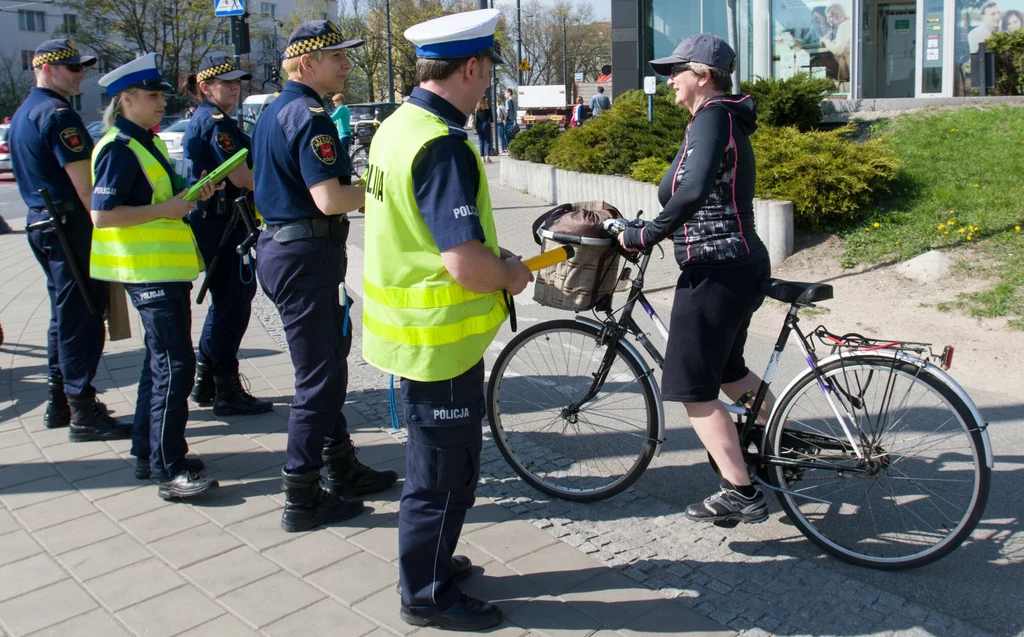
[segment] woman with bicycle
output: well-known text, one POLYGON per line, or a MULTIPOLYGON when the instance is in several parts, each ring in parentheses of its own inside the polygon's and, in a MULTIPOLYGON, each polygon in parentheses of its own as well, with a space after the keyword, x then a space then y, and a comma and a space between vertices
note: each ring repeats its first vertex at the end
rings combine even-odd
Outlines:
MULTIPOLYGON (((736 54, 726 42, 711 33, 701 33, 684 40, 670 56, 649 63, 658 74, 668 76, 668 85, 674 89, 676 102, 693 114, 683 145, 660 184, 659 195, 663 210, 654 221, 642 227, 627 227, 618 237, 623 248, 632 251, 648 247, 672 235, 675 245, 675 255, 681 269, 674 300, 662 382, 663 399, 683 402, 690 420, 721 477, 721 489, 700 503, 690 505, 685 512, 690 519, 709 522, 763 522, 768 516, 763 492, 751 484, 735 425, 718 397, 721 390, 733 401, 744 400, 758 389, 761 379, 745 365, 743 352, 751 317, 764 300, 757 283, 771 274, 767 251, 754 231, 753 205, 755 166, 749 136, 756 129, 754 104, 749 95, 729 95, 736 54)), ((773 400, 769 394, 761 408, 762 419, 770 412, 773 400)))

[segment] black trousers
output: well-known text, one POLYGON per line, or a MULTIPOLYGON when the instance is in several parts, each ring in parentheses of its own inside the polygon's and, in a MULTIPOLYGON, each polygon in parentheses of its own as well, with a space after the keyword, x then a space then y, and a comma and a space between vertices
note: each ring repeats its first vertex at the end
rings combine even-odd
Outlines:
POLYGON ((351 346, 351 325, 347 324, 347 309, 351 304, 339 304, 339 285, 344 282, 347 261, 343 238, 327 236, 312 237, 281 243, 273 239, 273 231, 261 233, 258 245, 257 271, 262 288, 279 310, 295 372, 295 388, 289 419, 286 472, 305 473, 322 467, 322 448, 348 439, 347 424, 343 411, 347 389, 347 359, 351 346))
POLYGON ((400 506, 399 523, 399 565, 403 591, 403 602, 415 615, 429 615, 445 611, 459 599, 461 592, 452 579, 451 561, 467 514, 475 502, 475 491, 479 475, 484 409, 484 364, 482 360, 468 371, 453 379, 434 382, 400 381, 408 434, 406 450, 407 470, 400 506))

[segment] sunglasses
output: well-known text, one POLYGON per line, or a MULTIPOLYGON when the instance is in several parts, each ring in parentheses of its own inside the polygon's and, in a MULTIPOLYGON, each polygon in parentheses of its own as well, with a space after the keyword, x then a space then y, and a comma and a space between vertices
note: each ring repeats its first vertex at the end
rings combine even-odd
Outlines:
POLYGON ((80 63, 68 63, 63 65, 66 69, 72 73, 79 73, 85 71, 85 66, 80 63))
POLYGON ((687 63, 686 65, 676 66, 671 68, 669 75, 670 78, 673 78, 678 75, 690 69, 690 67, 687 63))

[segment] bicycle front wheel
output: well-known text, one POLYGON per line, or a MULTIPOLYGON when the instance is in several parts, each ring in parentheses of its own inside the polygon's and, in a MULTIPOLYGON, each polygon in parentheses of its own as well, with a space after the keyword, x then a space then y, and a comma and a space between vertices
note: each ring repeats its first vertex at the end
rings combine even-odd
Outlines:
POLYGON ((990 486, 990 468, 986 465, 981 426, 966 403, 939 377, 911 363, 883 356, 852 356, 822 365, 820 382, 810 371, 780 399, 766 434, 769 450, 777 459, 799 462, 799 466, 770 466, 774 484, 828 503, 779 492, 779 500, 790 519, 814 543, 840 559, 857 565, 886 570, 914 568, 934 561, 954 550, 970 535, 983 513, 990 486), (836 411, 846 420, 846 429, 840 424, 836 411))
POLYGON ((361 178, 366 170, 368 163, 368 151, 367 147, 360 145, 352 154, 351 158, 352 168, 352 173, 354 177, 361 178))
POLYGON ((595 378, 600 378, 608 347, 599 340, 599 329, 570 320, 556 320, 535 325, 516 336, 500 354, 490 374, 487 399, 490 427, 497 447, 516 473, 532 486, 553 497, 580 502, 596 501, 616 495, 634 483, 648 466, 655 450, 660 419, 659 395, 648 367, 620 342, 616 342, 605 379, 594 392, 595 378))

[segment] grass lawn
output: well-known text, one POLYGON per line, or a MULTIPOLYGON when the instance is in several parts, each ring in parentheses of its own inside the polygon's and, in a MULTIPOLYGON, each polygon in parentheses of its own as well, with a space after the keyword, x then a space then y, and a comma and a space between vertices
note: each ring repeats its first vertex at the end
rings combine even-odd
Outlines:
POLYGON ((956 308, 978 317, 1008 317, 1010 327, 1024 330, 1024 143, 1024 107, 995 106, 916 114, 878 123, 872 128, 872 135, 886 138, 904 163, 904 171, 890 201, 882 206, 868 222, 843 234, 845 249, 844 266, 907 259, 929 250, 971 245, 975 256, 960 266, 971 275, 991 279, 995 286, 985 291, 963 296, 939 307, 946 309, 956 308))

